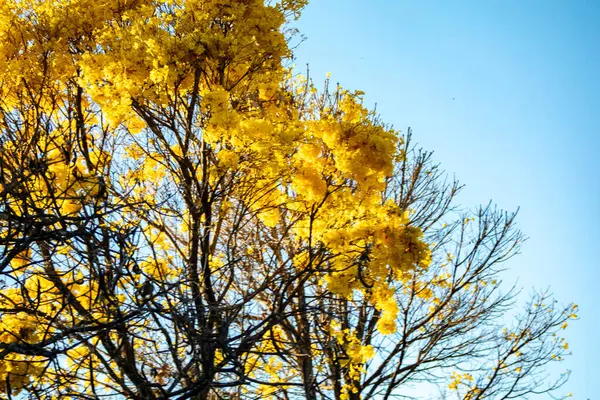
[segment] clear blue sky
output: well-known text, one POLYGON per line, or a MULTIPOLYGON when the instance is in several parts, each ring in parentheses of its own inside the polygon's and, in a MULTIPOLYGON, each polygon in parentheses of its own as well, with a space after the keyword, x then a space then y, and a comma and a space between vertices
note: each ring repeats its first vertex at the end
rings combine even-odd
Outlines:
POLYGON ((600 399, 600 268, 597 255, 600 241, 600 1, 516 1, 472 1, 312 0, 297 25, 307 39, 296 51, 298 67, 310 61, 311 75, 320 80, 328 72, 346 88, 365 90, 367 105, 376 104, 384 120, 402 131, 411 125, 416 140, 426 149, 435 151, 435 159, 467 186, 459 201, 466 206, 475 206, 492 200, 505 210, 520 208, 519 225, 529 238, 519 256, 510 261, 508 280, 517 280, 525 289, 550 287, 558 301, 579 303, 581 320, 572 322, 567 335, 573 355, 561 365, 573 373, 563 393, 573 392, 574 399, 600 399))

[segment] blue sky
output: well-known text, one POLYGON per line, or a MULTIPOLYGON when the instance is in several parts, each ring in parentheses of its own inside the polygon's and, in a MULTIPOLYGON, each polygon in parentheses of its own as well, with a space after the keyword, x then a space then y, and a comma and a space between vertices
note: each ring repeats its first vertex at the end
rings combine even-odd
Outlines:
POLYGON ((365 90, 367 105, 375 105, 385 121, 404 131, 410 125, 416 139, 425 149, 435 151, 434 158, 467 186, 459 199, 462 205, 473 207, 492 200, 502 208, 513 211, 520 206, 519 226, 529 238, 522 248, 522 254, 510 261, 506 284, 518 279, 525 290, 550 288, 560 303, 576 302, 580 307, 580 320, 572 322, 567 335, 573 355, 561 365, 573 373, 563 393, 573 392, 574 399, 597 399, 600 392, 600 346, 597 338, 600 334, 600 270, 596 251, 600 246, 600 97, 600 1, 515 1, 465 1, 313 0, 296 26, 308 38, 296 51, 298 67, 310 62, 311 75, 318 80, 331 71, 333 80, 347 88, 365 90))

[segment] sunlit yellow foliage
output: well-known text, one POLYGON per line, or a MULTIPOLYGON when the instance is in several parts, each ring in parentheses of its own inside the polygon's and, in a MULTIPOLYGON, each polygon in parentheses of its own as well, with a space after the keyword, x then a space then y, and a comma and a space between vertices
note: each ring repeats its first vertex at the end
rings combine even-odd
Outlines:
MULTIPOLYGON (((436 314, 421 329, 442 321, 457 303, 449 300, 441 312, 438 291, 454 289, 451 273, 437 274, 430 282, 420 278, 430 269, 433 245, 413 220, 414 212, 388 192, 405 158, 405 137, 382 123, 363 103, 362 91, 320 88, 288 66, 292 57, 290 20, 297 18, 306 0, 217 0, 1 0, 0 5, 0 241, 2 276, 0 287, 0 392, 46 398, 111 397, 145 399, 205 398, 214 387, 228 389, 241 385, 249 397, 277 397, 280 390, 297 390, 302 375, 338 373, 339 399, 355 398, 369 363, 385 350, 367 343, 374 336, 393 339, 402 329, 400 294, 413 293, 436 314), (358 307, 372 325, 355 329, 346 321, 358 316, 323 312, 329 305, 358 307), (320 307, 322 314, 310 320, 307 311, 320 307)), ((473 381, 468 374, 455 374, 450 389, 473 381)), ((476 281, 464 284, 475 292, 488 283, 476 281)))

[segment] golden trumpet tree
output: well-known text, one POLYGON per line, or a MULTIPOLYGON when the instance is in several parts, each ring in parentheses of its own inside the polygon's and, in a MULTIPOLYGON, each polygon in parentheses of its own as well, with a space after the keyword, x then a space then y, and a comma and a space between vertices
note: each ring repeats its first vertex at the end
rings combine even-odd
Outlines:
POLYGON ((473 224, 449 222, 456 186, 440 186, 440 175, 428 170, 429 158, 416 153, 405 136, 381 123, 362 103, 362 93, 328 88, 318 92, 309 80, 294 76, 286 63, 291 59, 289 21, 298 17, 305 1, 219 0, 4 0, 0 1, 0 393, 42 399, 74 398, 189 399, 228 398, 359 398, 364 394, 390 396, 414 377, 421 379, 435 368, 464 399, 492 397, 500 393, 528 393, 539 366, 560 358, 567 345, 558 339, 538 348, 536 340, 549 338, 572 314, 570 309, 534 304, 515 329, 499 333, 491 329, 493 317, 509 303, 510 295, 496 295, 495 265, 513 254, 521 239, 511 216, 482 208, 473 224), (495 339, 502 340, 495 362, 485 350, 495 339))

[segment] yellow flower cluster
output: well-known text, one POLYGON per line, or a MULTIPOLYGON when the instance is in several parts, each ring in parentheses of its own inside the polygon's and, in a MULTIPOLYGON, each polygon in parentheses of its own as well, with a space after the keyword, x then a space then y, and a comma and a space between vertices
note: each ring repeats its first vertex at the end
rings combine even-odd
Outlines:
POLYGON ((459 385, 464 385, 473 382, 474 379, 472 375, 468 373, 461 373, 454 371, 451 376, 451 381, 448 385, 448 388, 452 390, 458 390, 459 385))
MULTIPOLYGON (((351 382, 360 380, 361 374, 365 371, 364 364, 374 357, 375 351, 371 345, 363 346, 360 341, 350 329, 341 329, 339 323, 333 322, 330 327, 330 334, 343 348, 347 358, 340 360, 342 365, 347 368, 349 376, 351 382)), ((356 393, 357 389, 351 384, 347 383, 342 389, 341 399, 348 399, 350 392, 356 393)))
MULTIPOLYGON (((11 389, 18 393, 23 387, 30 383, 32 377, 39 377, 43 371, 44 363, 39 358, 30 356, 23 356, 13 353, 3 357, 0 361, 0 392, 4 392, 9 385, 11 389)), ((15 314, 4 313, 0 319, 0 343, 19 345, 19 344, 36 343, 40 341, 43 335, 41 331, 43 328, 35 318, 31 314, 23 312, 13 313, 15 314)), ((5 308, 14 302, 22 300, 20 293, 14 289, 3 290, 0 299, 0 306, 5 308)))
MULTIPOLYGON (((6 192, 6 200, 10 205, 12 211, 21 216, 42 214, 53 214, 59 216, 75 216, 85 204, 95 201, 102 187, 102 182, 90 169, 91 165, 86 165, 81 157, 69 157, 71 145, 68 137, 62 135, 36 136, 34 132, 28 132, 29 138, 34 145, 33 149, 22 145, 25 138, 20 142, 7 141, 0 156, 0 160, 4 163, 5 171, 12 169, 16 175, 24 165, 29 167, 29 176, 13 176, 14 183, 6 192)), ((95 165, 100 165, 108 162, 109 155, 104 153, 95 154, 95 165)))

